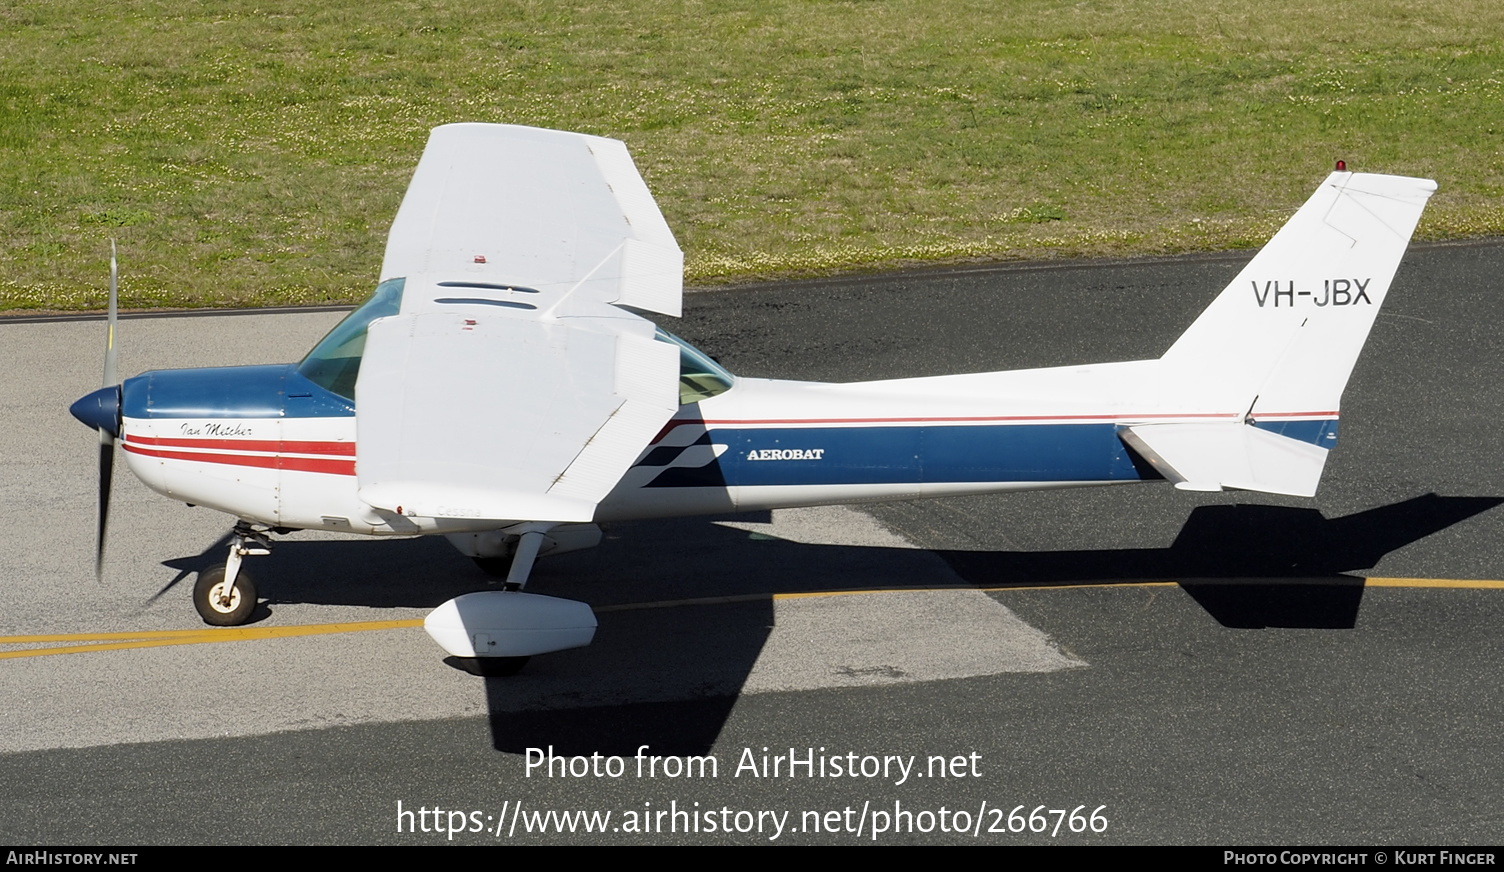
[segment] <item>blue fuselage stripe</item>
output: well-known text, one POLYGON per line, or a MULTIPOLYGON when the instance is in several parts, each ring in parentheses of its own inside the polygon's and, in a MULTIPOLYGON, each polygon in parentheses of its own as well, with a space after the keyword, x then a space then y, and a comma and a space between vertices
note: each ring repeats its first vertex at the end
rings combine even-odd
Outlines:
POLYGON ((668 469, 649 486, 732 486, 953 483, 958 482, 1134 481, 1158 477, 1149 469, 1140 470, 1111 423, 1091 424, 714 429, 710 433, 710 442, 728 447, 709 467, 668 469))
MULTIPOLYGON (((705 487, 885 484, 936 484, 984 482, 1127 482, 1161 478, 1149 464, 1134 455, 1118 436, 1117 423, 1056 423, 958 425, 713 428, 695 443, 727 446, 716 460, 700 467, 674 466, 675 455, 687 449, 660 447, 648 453, 639 466, 667 466, 646 487, 705 487)), ((1336 443, 1336 419, 1257 422, 1256 427, 1327 449, 1336 443)))

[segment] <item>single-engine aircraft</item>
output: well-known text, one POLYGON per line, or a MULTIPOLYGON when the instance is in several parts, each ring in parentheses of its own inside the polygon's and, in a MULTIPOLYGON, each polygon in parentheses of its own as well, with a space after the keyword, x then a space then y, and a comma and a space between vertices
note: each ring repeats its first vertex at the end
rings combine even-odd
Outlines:
POLYGON ((445 535, 458 550, 507 580, 502 587, 449 600, 427 617, 426 628, 448 653, 510 672, 529 656, 590 643, 596 620, 586 604, 521 592, 538 555, 594 546, 606 521, 1160 480, 1191 492, 1235 489, 1311 497, 1336 439, 1341 394, 1435 183, 1429 180, 1348 172, 1342 164, 1160 359, 1131 362, 842 384, 740 378, 638 313, 681 314, 683 255, 623 143, 608 138, 527 127, 466 123, 434 129, 391 229, 375 293, 296 364, 148 372, 115 384, 113 256, 105 386, 74 403, 71 412, 100 433, 100 559, 115 443, 138 479, 165 496, 236 516, 227 561, 199 574, 193 601, 207 624, 238 625, 251 618, 258 596, 242 558, 269 552, 270 534, 310 529, 384 536, 445 535))

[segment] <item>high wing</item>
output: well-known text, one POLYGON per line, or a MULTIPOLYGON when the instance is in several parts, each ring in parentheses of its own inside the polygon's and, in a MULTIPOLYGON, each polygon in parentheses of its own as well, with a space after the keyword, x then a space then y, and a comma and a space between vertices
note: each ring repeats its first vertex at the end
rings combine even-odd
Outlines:
POLYGON ((603 498, 678 407, 676 347, 654 340, 655 325, 621 306, 678 316, 682 297, 682 253, 622 142, 587 135, 504 125, 458 124, 434 129, 389 235, 381 278, 405 278, 399 314, 371 323, 356 389, 357 477, 360 498, 371 506, 409 516, 556 522, 588 521, 603 498))
POLYGON ((567 294, 582 291, 594 301, 620 304, 677 317, 681 312, 683 258, 679 247, 623 142, 570 132, 504 125, 468 123, 442 126, 433 130, 389 234, 380 279, 427 274, 484 282, 516 283, 545 292, 567 294))

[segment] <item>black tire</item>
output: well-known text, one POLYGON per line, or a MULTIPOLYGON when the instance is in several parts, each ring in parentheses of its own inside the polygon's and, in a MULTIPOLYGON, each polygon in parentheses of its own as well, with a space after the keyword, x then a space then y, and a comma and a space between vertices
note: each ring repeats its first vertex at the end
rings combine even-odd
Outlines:
POLYGON ((467 670, 473 674, 485 677, 509 677, 518 674, 531 659, 527 656, 515 657, 484 657, 470 658, 467 670))
POLYGON ((238 573, 228 606, 221 604, 216 597, 211 597, 211 592, 223 584, 225 569, 222 565, 200 572, 194 588, 193 599, 195 607, 205 623, 214 626, 238 626, 247 622, 256 608, 258 592, 255 583, 244 570, 238 573))
POLYGON ((509 575, 512 562, 512 556, 503 556, 501 557, 472 557, 473 562, 486 574, 491 577, 504 579, 509 575))

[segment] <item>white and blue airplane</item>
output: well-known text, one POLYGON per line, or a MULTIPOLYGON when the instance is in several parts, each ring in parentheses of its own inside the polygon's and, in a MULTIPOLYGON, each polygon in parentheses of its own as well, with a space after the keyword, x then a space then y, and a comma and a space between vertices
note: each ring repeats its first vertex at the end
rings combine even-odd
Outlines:
POLYGON ((639 313, 681 314, 683 255, 622 142, 576 133, 489 124, 455 124, 434 129, 390 232, 376 292, 296 364, 149 372, 115 384, 113 277, 105 386, 74 403, 72 414, 101 433, 100 552, 116 441, 136 477, 165 496, 238 517, 227 561, 200 574, 193 599, 206 623, 232 626, 250 619, 258 595, 241 559, 269 552, 270 534, 307 529, 385 536, 442 535, 506 584, 447 602, 426 619, 429 631, 449 653, 511 671, 532 655, 589 644, 596 620, 585 604, 521 592, 537 556, 595 545, 604 521, 1152 481, 1194 491, 1244 490, 1312 497, 1336 439, 1341 395, 1435 182, 1337 170, 1162 356, 1154 360, 845 384, 739 378, 639 313))

